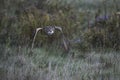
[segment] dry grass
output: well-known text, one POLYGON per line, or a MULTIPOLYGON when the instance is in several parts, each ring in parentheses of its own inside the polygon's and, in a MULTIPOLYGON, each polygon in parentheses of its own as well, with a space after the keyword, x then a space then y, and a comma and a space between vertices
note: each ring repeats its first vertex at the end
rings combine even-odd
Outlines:
POLYGON ((20 48, 19 50, 16 48, 11 48, 5 47, 3 52, 4 52, 0 60, 0 80, 82 80, 80 79, 87 80, 102 80, 100 79, 107 80, 119 80, 120 78, 120 56, 119 52, 111 52, 113 51, 108 52, 100 51, 101 52, 94 51, 87 53, 82 54, 84 53, 77 52, 73 59, 70 55, 66 55, 62 56, 63 53, 59 51, 47 51, 44 49, 38 49, 38 48, 33 50, 32 56, 28 55, 30 54, 30 50, 27 48, 20 48))

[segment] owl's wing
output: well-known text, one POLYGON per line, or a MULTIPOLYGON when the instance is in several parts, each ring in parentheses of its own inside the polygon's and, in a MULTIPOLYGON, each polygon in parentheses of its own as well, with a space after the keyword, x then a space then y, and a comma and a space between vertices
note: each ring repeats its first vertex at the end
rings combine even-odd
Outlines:
POLYGON ((120 15, 120 12, 116 12, 117 15, 120 15))
POLYGON ((38 31, 42 30, 44 28, 37 28, 34 36, 32 44, 32 49, 34 46, 34 44, 38 31))
POLYGON ((56 29, 63 33, 62 28, 57 26, 55 26, 55 30, 56 29))
POLYGON ((64 46, 65 50, 68 51, 69 49, 65 38, 66 38, 63 33, 63 31, 61 27, 55 26, 55 30, 56 29, 60 31, 62 35, 62 39, 64 46))

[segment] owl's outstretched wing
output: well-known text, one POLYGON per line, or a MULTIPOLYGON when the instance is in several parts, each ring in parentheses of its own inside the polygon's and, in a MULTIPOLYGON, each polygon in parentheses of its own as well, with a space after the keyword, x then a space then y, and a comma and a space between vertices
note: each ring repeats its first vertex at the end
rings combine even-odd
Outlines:
POLYGON ((55 26, 55 30, 56 29, 63 33, 62 28, 57 26, 55 26))
POLYGON ((68 46, 65 38, 66 38, 64 35, 61 27, 55 26, 55 30, 56 29, 60 31, 62 35, 62 39, 64 46, 65 50, 68 51, 69 49, 69 47, 68 46))
POLYGON ((116 12, 117 15, 120 15, 120 12, 116 12))
POLYGON ((34 46, 34 44, 38 31, 42 30, 44 28, 37 28, 34 36, 32 44, 32 49, 34 46))

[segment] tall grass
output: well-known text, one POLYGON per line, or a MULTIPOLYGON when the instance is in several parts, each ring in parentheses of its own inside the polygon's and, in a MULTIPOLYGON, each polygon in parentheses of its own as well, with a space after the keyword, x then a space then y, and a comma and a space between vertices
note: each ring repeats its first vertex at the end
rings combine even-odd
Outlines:
POLYGON ((39 49, 37 48, 33 50, 32 57, 30 54, 30 49, 25 47, 23 48, 18 48, 20 49, 13 47, 14 48, 4 47, 3 53, 0 60, 0 80, 40 80, 82 80, 80 79, 89 80, 99 80, 103 79, 104 80, 108 79, 113 80, 119 80, 120 78, 120 67, 119 69, 120 63, 120 56, 119 52, 115 52, 109 51, 105 52, 105 51, 96 52, 98 51, 92 51, 88 53, 84 53, 84 54, 80 52, 76 53, 77 54, 73 57, 70 55, 62 56, 62 52, 58 51, 47 51, 43 48, 39 49))

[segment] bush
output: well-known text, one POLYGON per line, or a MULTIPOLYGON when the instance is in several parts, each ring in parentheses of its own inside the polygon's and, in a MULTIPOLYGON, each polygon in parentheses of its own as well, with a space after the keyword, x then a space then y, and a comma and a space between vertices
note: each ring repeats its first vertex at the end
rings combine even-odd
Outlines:
POLYGON ((120 50, 120 43, 119 45, 120 37, 119 39, 120 34, 119 30, 120 32, 120 24, 119 26, 120 23, 119 22, 120 18, 118 17, 116 16, 118 15, 114 15, 110 17, 108 21, 107 19, 104 23, 96 22, 97 23, 93 25, 95 26, 93 26, 87 30, 84 34, 85 37, 84 37, 87 41, 89 43, 89 47, 91 45, 93 47, 101 47, 106 48, 104 47, 109 48, 113 48, 118 50, 119 48, 120 50))

